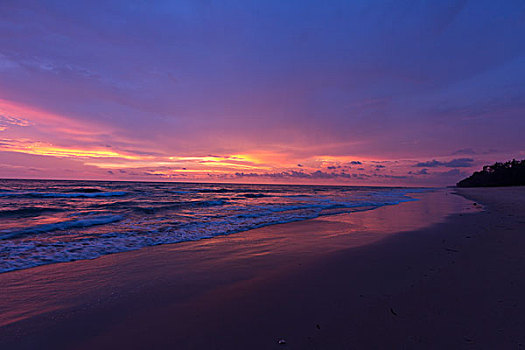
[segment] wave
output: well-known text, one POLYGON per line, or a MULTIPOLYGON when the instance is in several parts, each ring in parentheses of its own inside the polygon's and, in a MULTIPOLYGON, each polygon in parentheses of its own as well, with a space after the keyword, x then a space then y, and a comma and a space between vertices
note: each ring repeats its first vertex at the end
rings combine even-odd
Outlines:
POLYGON ((15 197, 38 198, 89 198, 104 197, 121 196, 125 196, 128 192, 119 191, 114 192, 73 192, 69 193, 47 192, 14 192, 0 193, 0 197, 15 197))
POLYGON ((268 195, 261 193, 248 193, 241 195, 242 197, 249 198, 257 198, 268 197, 268 195))
POLYGON ((178 185, 142 184, 86 183, 75 182, 70 185, 52 182, 32 183, 23 186, 17 184, 0 188, 0 273, 49 263, 94 258, 107 254, 137 249, 148 246, 201 239, 243 231, 265 226, 370 209, 411 200, 408 194, 423 191, 422 189, 382 188, 357 187, 348 189, 344 188, 307 186, 276 186, 252 185, 232 186, 215 184, 209 186, 193 184, 178 185), (32 222, 31 216, 46 215, 45 211, 63 211, 69 215, 59 218, 53 223, 32 222), (62 198, 95 198, 89 199, 66 200, 62 198), (88 228, 95 225, 106 225, 99 228, 88 228))
POLYGON ((103 202, 99 202, 91 203, 85 207, 88 209, 95 209, 114 210, 125 209, 132 208, 132 207, 140 205, 141 201, 129 200, 123 200, 125 201, 103 202))
POLYGON ((43 213, 48 212, 46 213, 53 212, 61 212, 66 210, 64 209, 56 208, 34 207, 21 207, 23 208, 14 209, 0 210, 0 218, 23 217, 38 216, 43 213))
MULTIPOLYGON (((189 193, 257 193, 272 192, 272 190, 256 189, 241 188, 237 189, 227 188, 195 188, 186 192, 189 193)), ((187 191, 176 191, 179 192, 185 192, 187 191)))
POLYGON ((206 189, 184 190, 171 190, 166 192, 170 193, 183 195, 188 194, 193 194, 222 193, 228 193, 239 194, 240 197, 251 198, 259 198, 269 196, 264 192, 270 192, 264 190, 242 189, 226 189, 206 189))
POLYGON ((224 200, 216 200, 200 201, 194 200, 196 201, 189 201, 173 202, 169 204, 165 205, 146 207, 140 206, 132 208, 133 210, 144 213, 149 214, 154 214, 159 212, 179 209, 193 207, 203 207, 220 206, 224 205, 228 202, 224 200))
POLYGON ((95 188, 76 188, 68 191, 66 192, 79 193, 101 193, 105 191, 95 188))
POLYGON ((37 225, 23 229, 17 230, 8 230, 0 231, 0 240, 8 239, 28 235, 43 233, 60 230, 64 230, 76 228, 84 228, 96 225, 108 224, 122 220, 124 218, 119 215, 103 215, 105 216, 92 217, 74 220, 71 220, 54 223, 37 225))
POLYGON ((278 197, 289 198, 302 198, 306 199, 310 198, 314 198, 314 196, 305 194, 301 194, 297 195, 282 195, 278 197))

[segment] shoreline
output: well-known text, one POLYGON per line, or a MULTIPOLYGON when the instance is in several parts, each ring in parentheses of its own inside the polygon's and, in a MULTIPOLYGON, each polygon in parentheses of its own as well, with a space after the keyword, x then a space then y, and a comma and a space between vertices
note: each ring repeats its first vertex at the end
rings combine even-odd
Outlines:
POLYGON ((222 233, 212 236, 204 237, 192 240, 191 239, 178 241, 178 242, 154 244, 152 245, 146 245, 139 248, 133 248, 129 250, 125 250, 102 254, 92 258, 79 258, 74 260, 54 261, 32 265, 32 266, 8 270, 0 271, 0 275, 17 271, 36 268, 47 265, 69 263, 77 261, 90 260, 95 260, 103 257, 109 255, 130 253, 136 251, 161 246, 167 246, 183 244, 187 242, 192 242, 211 239, 219 239, 228 236, 242 234, 263 228, 279 225, 285 225, 299 223, 304 221, 317 220, 331 220, 327 217, 333 216, 338 217, 350 214, 378 209, 387 206, 398 205, 407 202, 418 200, 418 194, 426 192, 444 190, 443 188, 429 189, 420 188, 423 192, 412 192, 406 195, 409 199, 392 204, 385 204, 377 206, 361 207, 347 208, 348 211, 344 213, 325 213, 321 212, 317 217, 297 219, 284 222, 279 222, 263 224, 256 227, 248 228, 230 233, 222 233))
POLYGON ((5 192, 0 198, 7 208, 17 208, 0 213, 6 219, 0 220, 1 248, 0 273, 25 269, 43 265, 80 260, 92 260, 104 255, 133 251, 152 246, 224 236, 257 228, 330 215, 367 210, 411 200, 408 195, 426 190, 383 188, 377 191, 362 187, 333 192, 324 187, 320 188, 308 186, 304 192, 293 187, 276 192, 267 186, 243 188, 228 187, 220 188, 211 187, 203 188, 185 187, 175 191, 159 186, 140 185, 136 188, 105 185, 106 187, 88 188, 87 184, 77 183, 52 188, 51 193, 44 185, 36 185, 30 192, 20 191, 19 184, 12 184, 11 189, 1 189, 5 192), (44 198, 48 209, 39 206, 18 208, 19 202, 27 197, 44 198), (46 215, 34 215, 49 211, 46 215))
MULTIPOLYGON (((159 246, 87 260, 41 266, 26 270, 13 271, 0 275, 2 294, 8 297, 1 303, 0 344, 4 348, 28 348, 40 344, 56 348, 110 348, 124 345, 133 349, 148 345, 152 347, 207 348, 278 348, 277 339, 285 339, 290 348, 396 347, 403 345, 410 347, 468 346, 488 337, 493 340, 482 344, 505 344, 515 346, 524 339, 514 331, 524 322, 521 317, 517 326, 506 328, 499 337, 489 337, 493 333, 475 331, 480 317, 467 317, 469 313, 447 318, 434 307, 440 305, 449 312, 462 307, 454 298, 470 288, 467 279, 476 277, 470 286, 483 287, 481 271, 466 277, 465 281, 458 280, 457 269, 475 269, 471 262, 480 260, 475 249, 487 249, 488 245, 479 245, 481 241, 494 239, 486 232, 477 232, 483 223, 501 220, 502 213, 492 208, 499 206, 482 197, 491 190, 469 191, 454 189, 470 199, 486 205, 487 210, 470 215, 472 204, 458 196, 447 197, 441 204, 463 201, 461 205, 442 209, 430 224, 417 227, 410 218, 426 212, 438 200, 425 193, 420 201, 406 202, 369 211, 269 226, 245 232, 198 241, 159 246), (470 209, 464 214, 451 214, 462 205, 470 209), (446 336, 439 335, 436 325, 444 326, 446 336), (448 281, 453 280, 464 288, 458 291, 448 281), (447 322, 458 321, 461 327, 451 327, 447 322), (436 296, 434 289, 440 290, 447 298, 436 296)), ((523 200, 523 189, 513 189, 519 200, 523 200)), ((515 227, 504 231, 520 230, 524 224, 518 220, 515 227)), ((464 303, 470 307, 477 294, 471 291, 471 300, 464 303)), ((432 192, 444 197, 448 190, 432 192)))

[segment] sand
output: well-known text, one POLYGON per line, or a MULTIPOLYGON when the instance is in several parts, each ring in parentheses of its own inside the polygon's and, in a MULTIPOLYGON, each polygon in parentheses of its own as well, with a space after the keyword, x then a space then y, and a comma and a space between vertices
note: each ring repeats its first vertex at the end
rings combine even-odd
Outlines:
POLYGON ((109 255, 95 260, 49 265, 0 275, 0 348, 102 349, 107 348, 246 349, 341 349, 502 348, 519 349, 525 342, 525 188, 490 188, 479 189, 442 190, 420 195, 420 200, 364 212, 325 217, 301 222, 272 226, 228 236, 193 242, 153 247, 132 252, 109 255))

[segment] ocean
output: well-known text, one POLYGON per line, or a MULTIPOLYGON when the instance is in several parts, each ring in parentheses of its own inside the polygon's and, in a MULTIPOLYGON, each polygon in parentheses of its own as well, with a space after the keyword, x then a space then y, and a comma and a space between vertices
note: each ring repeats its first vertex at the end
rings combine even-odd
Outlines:
POLYGON ((0 273, 47 264, 85 259, 93 259, 103 255, 139 249, 148 246, 196 240, 241 232, 264 226, 310 219, 325 215, 331 215, 366 210, 413 200, 409 195, 427 190, 422 188, 322 186, 178 183, 78 181, 20 180, 0 180, 0 273))

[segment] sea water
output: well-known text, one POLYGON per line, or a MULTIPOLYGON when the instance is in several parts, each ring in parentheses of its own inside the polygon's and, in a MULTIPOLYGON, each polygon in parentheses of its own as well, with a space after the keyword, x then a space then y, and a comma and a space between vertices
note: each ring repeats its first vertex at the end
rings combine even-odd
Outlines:
POLYGON ((278 185, 166 183, 128 182, 23 180, 0 180, 0 272, 23 269, 44 264, 96 258, 102 255, 138 249, 149 246, 202 239, 246 231, 251 229, 269 225, 309 219, 321 216, 367 210, 412 200, 410 194, 426 190, 421 188, 278 185))

